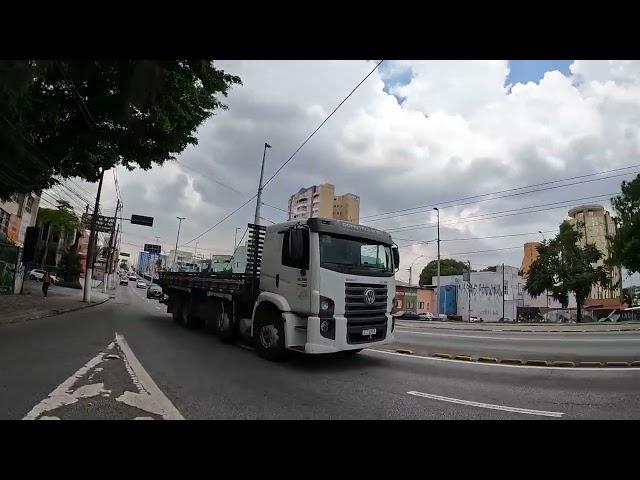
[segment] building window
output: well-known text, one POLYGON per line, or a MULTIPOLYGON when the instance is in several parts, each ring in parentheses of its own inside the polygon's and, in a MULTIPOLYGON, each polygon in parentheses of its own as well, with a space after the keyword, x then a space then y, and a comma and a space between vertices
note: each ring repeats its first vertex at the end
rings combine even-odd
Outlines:
POLYGON ((25 211, 28 213, 31 213, 32 207, 34 202, 34 198, 30 195, 27 199, 25 207, 25 211))
POLYGON ((419 309, 424 309, 424 302, 419 302, 419 309))
POLYGON ((505 281, 504 284, 503 289, 503 293, 506 295, 508 295, 508 281, 505 281))

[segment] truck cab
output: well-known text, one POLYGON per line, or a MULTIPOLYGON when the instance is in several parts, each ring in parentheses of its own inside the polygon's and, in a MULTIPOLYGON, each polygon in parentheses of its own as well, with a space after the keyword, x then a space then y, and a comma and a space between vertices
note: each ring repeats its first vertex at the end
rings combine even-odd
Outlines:
POLYGON ((389 234, 379 230, 334 219, 313 218, 273 225, 266 228, 259 277, 259 293, 256 299, 250 326, 247 321, 241 328, 242 333, 257 340, 261 349, 266 350, 274 346, 313 354, 346 351, 356 352, 366 347, 390 343, 393 339, 394 322, 391 313, 395 290, 394 275, 399 263, 399 253, 389 234), (275 317, 282 317, 277 326, 270 320, 275 317))

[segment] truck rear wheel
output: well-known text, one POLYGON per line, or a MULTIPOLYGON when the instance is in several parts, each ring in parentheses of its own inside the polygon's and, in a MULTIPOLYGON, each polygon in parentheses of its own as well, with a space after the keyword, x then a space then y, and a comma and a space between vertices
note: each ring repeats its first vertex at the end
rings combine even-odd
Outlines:
POLYGON ((221 308, 216 314, 216 329, 217 333, 222 341, 226 343, 230 343, 235 339, 236 335, 236 330, 233 324, 230 308, 221 308))
POLYGON ((198 321, 191 312, 189 306, 189 302, 190 301, 186 300, 181 304, 180 313, 181 318, 180 323, 183 325, 190 328, 196 327, 198 325, 198 321))
POLYGON ((286 358, 287 351, 285 346, 284 325, 282 319, 271 317, 258 322, 257 328, 254 332, 254 337, 257 344, 260 355, 269 360, 274 361, 280 361, 286 358))
POLYGON ((177 298, 173 300, 172 311, 172 318, 174 322, 178 324, 182 322, 181 312, 182 308, 182 303, 184 302, 181 302, 180 298, 177 298))

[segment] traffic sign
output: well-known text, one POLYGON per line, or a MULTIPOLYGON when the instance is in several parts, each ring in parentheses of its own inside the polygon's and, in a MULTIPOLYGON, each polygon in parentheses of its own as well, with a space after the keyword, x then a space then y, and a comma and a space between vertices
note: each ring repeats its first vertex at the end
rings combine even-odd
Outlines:
POLYGON ((144 251, 154 254, 160 254, 161 252, 161 247, 160 245, 150 244, 144 244, 144 251))
MULTIPOLYGON (((95 231, 100 232, 109 233, 113 231, 115 227, 115 218, 99 215, 98 216, 95 222, 95 231)), ((91 229, 93 214, 83 213, 81 222, 84 229, 91 229)))
POLYGON ((149 227, 153 226, 153 222, 154 218, 152 217, 132 214, 131 219, 131 223, 134 224, 146 226, 150 226, 149 227))

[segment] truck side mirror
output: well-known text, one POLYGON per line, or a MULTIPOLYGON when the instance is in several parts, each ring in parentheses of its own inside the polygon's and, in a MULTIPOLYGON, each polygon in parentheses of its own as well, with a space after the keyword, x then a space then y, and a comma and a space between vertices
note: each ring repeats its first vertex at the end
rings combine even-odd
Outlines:
POLYGON ((392 246, 392 252, 394 265, 395 271, 399 271, 400 257, 398 248, 396 245, 392 246))

